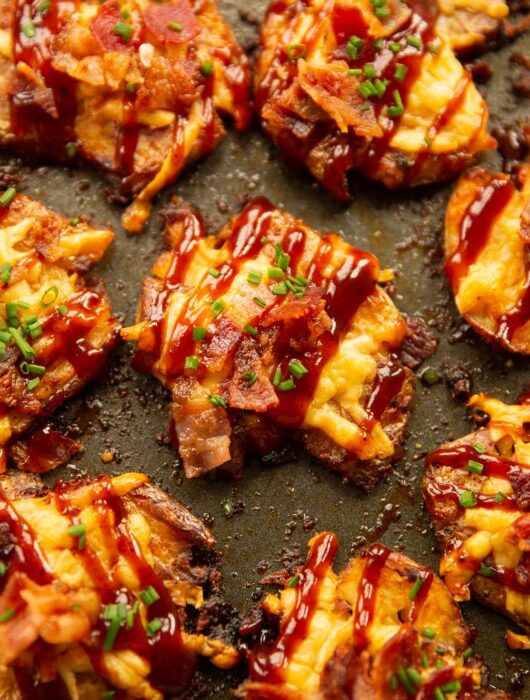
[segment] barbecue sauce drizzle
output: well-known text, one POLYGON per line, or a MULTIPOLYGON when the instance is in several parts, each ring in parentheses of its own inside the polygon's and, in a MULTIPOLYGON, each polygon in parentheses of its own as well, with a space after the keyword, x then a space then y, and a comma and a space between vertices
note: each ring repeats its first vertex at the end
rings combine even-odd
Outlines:
MULTIPOLYGON (((134 604, 136 596, 113 578, 111 568, 116 565, 119 557, 123 557, 138 577, 140 590, 153 585, 160 598, 147 608, 148 619, 162 619, 164 626, 152 637, 148 637, 138 613, 131 628, 121 625, 112 651, 132 650, 151 664, 151 671, 148 678, 152 685, 167 692, 176 692, 186 688, 194 671, 195 656, 185 648, 180 630, 179 613, 163 581, 146 561, 126 522, 127 514, 123 500, 114 491, 111 479, 103 476, 87 485, 98 493, 92 504, 97 510, 100 528, 111 562, 107 570, 98 557, 86 544, 83 548, 72 550, 81 560, 103 605, 118 603, 134 604)), ((0 490, 0 523, 7 523, 14 540, 14 547, 9 559, 8 571, 0 582, 2 588, 16 570, 22 572, 39 585, 51 584, 55 579, 32 529, 17 512, 4 492, 0 490)), ((106 678, 102 646, 109 625, 100 617, 91 632, 90 637, 83 645, 96 672, 106 678)), ((84 483, 80 482, 59 482, 51 496, 60 513, 69 518, 73 526, 81 522, 79 509, 70 501, 70 492, 84 483)))
MULTIPOLYGON (((33 0, 16 0, 13 31, 14 43, 14 64, 26 63, 44 82, 43 96, 34 95, 31 91, 18 91, 10 98, 11 126, 16 138, 23 141, 30 140, 41 154, 64 161, 73 158, 65 151, 68 144, 75 146, 76 152, 90 160, 94 157, 89 151, 85 152, 76 132, 78 81, 53 67, 52 54, 55 37, 64 29, 78 8, 78 0, 50 2, 46 10, 41 12, 33 0), (29 38, 22 29, 26 25, 34 26, 35 35, 29 38)), ((122 178, 121 189, 124 194, 139 186, 135 179, 134 163, 141 130, 138 113, 142 106, 136 91, 130 92, 121 88, 123 103, 123 121, 116 138, 114 163, 98 162, 105 169, 116 173, 122 178)), ((214 50, 216 61, 224 66, 227 85, 234 107, 236 126, 242 130, 250 122, 250 109, 248 103, 248 64, 243 52, 236 46, 225 47, 214 50)), ((213 148, 216 124, 219 120, 211 95, 213 87, 214 72, 198 90, 204 92, 205 106, 201 119, 204 132, 200 150, 204 154, 213 148)), ((180 113, 186 106, 182 103, 175 106, 176 119, 175 142, 173 158, 177 175, 183 165, 184 151, 181 145, 180 113)), ((145 30, 143 24, 135 26, 132 39, 125 45, 126 49, 136 51, 143 40, 145 30)), ((114 1, 106 0, 105 7, 114 1)))
MULTIPOLYGON (((213 320, 206 301, 222 297, 245 261, 258 255, 263 246, 262 239, 268 235, 274 214, 273 206, 265 198, 257 198, 250 202, 233 223, 231 234, 224 244, 230 253, 229 261, 220 266, 218 278, 207 274, 185 305, 176 323, 166 354, 160 359, 165 318, 164 313, 170 292, 178 288, 193 258, 198 242, 205 234, 202 221, 194 211, 185 206, 169 214, 170 221, 179 225, 180 233, 174 245, 171 261, 163 285, 155 295, 134 361, 135 369, 148 372, 159 358, 168 383, 185 373, 184 363, 187 356, 195 354, 200 357, 200 366, 194 374, 200 381, 208 372, 209 352, 219 340, 229 358, 248 334, 223 316, 213 320), (207 339, 199 348, 192 337, 194 324, 209 328, 207 339)), ((279 370, 283 380, 289 376, 288 366, 292 360, 299 359, 309 372, 295 382, 294 390, 278 393, 279 405, 266 413, 282 429, 296 429, 302 425, 308 405, 314 394, 323 367, 337 350, 342 334, 363 303, 376 291, 378 264, 371 254, 353 248, 333 277, 325 277, 323 273, 329 263, 333 250, 333 233, 322 238, 319 247, 307 270, 298 270, 298 264, 304 249, 305 233, 294 227, 285 231, 280 243, 284 252, 290 255, 289 275, 303 274, 310 281, 309 290, 315 287, 322 290, 325 311, 331 319, 331 327, 321 333, 317 339, 297 352, 290 345, 290 338, 307 336, 307 320, 293 326, 278 324, 278 335, 275 344, 275 356, 282 358, 273 368, 272 374, 279 370)), ((361 428, 370 431, 403 386, 406 371, 392 361, 390 365, 379 368, 366 404, 367 418, 361 428)), ((292 300, 289 296, 278 296, 265 308, 256 307, 256 316, 249 320, 259 331, 261 322, 266 323, 268 315, 284 302, 292 300)))
MULTIPOLYGON (((496 454, 478 452, 470 445, 462 444, 439 449, 429 454, 425 459, 427 467, 441 466, 456 469, 466 469, 470 460, 480 463, 483 467, 481 475, 486 478, 493 477, 510 481, 510 472, 514 470, 529 470, 528 466, 508 459, 496 454)), ((491 563, 492 572, 491 579, 522 594, 530 595, 530 583, 522 583, 516 574, 516 570, 491 563)), ((459 496, 466 490, 449 483, 439 483, 432 477, 427 486, 427 495, 429 499, 449 499, 457 506, 461 507, 459 503, 459 496)), ((477 508, 494 508, 500 510, 521 510, 514 495, 506 495, 500 503, 496 501, 494 496, 480 493, 474 493, 477 508)), ((473 574, 477 573, 482 562, 467 554, 462 551, 459 562, 462 567, 470 570, 473 574)), ((463 545, 459 545, 457 549, 462 550, 463 545)))
MULTIPOLYGON (((406 110, 407 97, 420 72, 422 63, 432 44, 439 45, 435 29, 438 10, 436 4, 416 1, 407 3, 412 11, 410 16, 393 35, 381 39, 382 47, 377 50, 361 11, 357 7, 345 8, 326 1, 316 15, 305 35, 298 40, 305 50, 304 57, 310 55, 329 26, 333 29, 337 43, 335 54, 330 58, 346 61, 349 68, 362 69, 367 62, 375 66, 379 79, 389 81, 385 93, 376 100, 367 100, 374 110, 377 121, 383 132, 383 136, 364 140, 356 135, 353 127, 348 133, 341 133, 333 119, 305 123, 302 115, 294 114, 289 117, 305 124, 306 137, 297 137, 288 125, 274 135, 288 162, 304 163, 309 154, 318 144, 326 142, 327 159, 322 177, 322 185, 340 199, 349 199, 345 186, 345 173, 354 166, 369 177, 385 166, 383 160, 400 125, 401 117, 392 118, 386 114, 386 109, 393 104, 393 92, 398 89, 406 110), (349 36, 357 36, 365 42, 356 58, 349 56, 346 50, 349 36), (398 63, 406 66, 407 72, 402 80, 395 76, 398 63), (407 37, 418 37, 422 43, 420 49, 407 44, 407 37), (393 52, 389 46, 400 41, 404 42, 399 52, 393 52)), ((273 58, 261 79, 256 92, 256 104, 260 112, 268 100, 275 100, 297 79, 297 62, 289 57, 286 48, 290 45, 307 8, 306 4, 288 4, 283 0, 271 3, 268 14, 290 14, 291 18, 275 50, 273 58)), ((430 143, 450 121, 463 104, 471 77, 466 70, 451 98, 429 127, 425 145, 403 169, 401 185, 413 184, 421 175, 422 166, 430 154, 430 143)))

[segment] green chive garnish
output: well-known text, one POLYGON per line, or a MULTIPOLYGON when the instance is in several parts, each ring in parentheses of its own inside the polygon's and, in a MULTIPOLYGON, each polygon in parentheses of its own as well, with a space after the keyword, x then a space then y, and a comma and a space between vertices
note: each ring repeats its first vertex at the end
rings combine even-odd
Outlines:
POLYGON ((262 277, 262 273, 255 271, 250 271, 248 275, 247 279, 250 284, 255 285, 259 285, 261 281, 262 277))
POLYGON ((10 187, 4 191, 4 192, 0 197, 0 206, 4 207, 8 206, 14 198, 16 194, 16 190, 14 187, 10 187))
POLYGON ((1 613, 0 614, 0 624, 4 624, 10 620, 16 614, 16 610, 13 608, 8 608, 8 609, 1 613))
POLYGON ((295 388, 295 384, 293 380, 292 379, 288 379, 278 384, 278 389, 283 392, 290 391, 294 389, 295 388))
POLYGON ((257 373, 254 371, 250 370, 243 373, 243 377, 248 384, 248 386, 252 386, 257 380, 257 373))
POLYGON ((208 397, 209 402, 213 405, 217 407, 219 407, 226 408, 227 406, 226 402, 220 395, 216 394, 210 394, 208 397))
POLYGON ((184 368, 187 369, 197 369, 199 364, 199 359, 198 357, 193 355, 194 356, 187 356, 185 359, 184 368))
POLYGON ((150 606, 155 602, 160 599, 160 596, 154 587, 149 585, 139 593, 139 597, 146 606, 150 606))
POLYGON ((207 273, 215 278, 217 278, 220 276, 220 272, 217 269, 213 268, 209 268, 207 273))
POLYGON ((295 587, 299 580, 299 576, 292 576, 286 583, 287 587, 293 588, 291 587, 295 587))
POLYGON ((469 460, 467 465, 466 468, 468 472, 476 474, 481 474, 484 468, 482 464, 478 462, 473 460, 469 460))
POLYGON ((470 491, 465 491, 459 495, 459 502, 462 507, 467 508, 473 507, 477 504, 477 500, 474 493, 470 491))
POLYGON ((304 375, 308 373, 307 369, 297 358, 289 363, 289 370, 293 376, 297 379, 301 379, 304 375))
POLYGON ((120 36, 123 41, 126 42, 130 39, 133 29, 131 25, 124 22, 119 21, 114 25, 113 32, 116 35, 120 36))
POLYGON ((209 77, 211 74, 213 70, 213 61, 209 60, 205 62, 202 65, 200 70, 204 77, 209 77))
POLYGON ((168 28, 174 31, 180 32, 183 28, 183 26, 181 23, 172 21, 168 23, 168 28))
POLYGON ((417 577, 412 587, 409 592, 409 600, 412 601, 415 599, 423 583, 423 579, 421 577, 417 577))
POLYGON ((244 329, 247 333, 253 337, 255 337, 258 335, 258 331, 254 326, 249 323, 247 323, 244 327, 244 329))
POLYGON ((207 332, 205 328, 197 326, 193 326, 192 336, 195 341, 201 342, 205 339, 206 335, 207 332))
POLYGON ((146 630, 148 636, 151 637, 153 636, 162 628, 163 624, 162 620, 155 618, 147 623, 146 630))
POLYGON ((51 306, 56 300, 59 294, 58 288, 54 285, 47 289, 44 293, 41 298, 41 306, 44 308, 51 306))
POLYGON ((421 48, 422 44, 421 39, 418 37, 414 35, 408 35, 406 39, 407 43, 411 46, 418 49, 421 48))
POLYGON ((223 300, 224 299, 218 299, 214 300, 210 305, 210 309, 214 317, 218 317, 225 307, 225 304, 223 300))

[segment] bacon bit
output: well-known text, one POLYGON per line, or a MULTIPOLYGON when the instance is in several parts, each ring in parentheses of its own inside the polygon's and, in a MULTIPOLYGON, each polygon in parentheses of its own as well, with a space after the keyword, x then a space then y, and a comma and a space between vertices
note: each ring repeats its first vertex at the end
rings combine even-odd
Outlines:
POLYGON ((187 42, 197 36, 201 31, 201 27, 196 18, 192 8, 188 0, 177 0, 177 2, 168 2, 160 5, 152 6, 143 13, 143 17, 146 27, 156 38, 160 43, 175 44, 179 44, 187 42), (179 31, 176 31, 169 26, 175 23, 182 27, 179 31))
POLYGON ((513 489, 517 506, 521 510, 526 511, 530 509, 530 470, 521 468, 517 466, 511 466, 509 471, 508 478, 513 489))
POLYGON ((323 310, 325 306, 325 302, 322 298, 324 293, 323 289, 311 285, 307 290, 303 297, 298 299, 293 297, 283 304, 277 305, 266 315, 261 324, 265 329, 279 323, 292 322, 312 316, 323 310))
POLYGON ((124 42, 122 38, 114 32, 115 24, 123 21, 118 4, 114 0, 110 0, 101 6, 97 15, 91 19, 89 26, 92 33, 98 42, 102 50, 107 51, 126 51, 134 46, 134 34, 128 42, 124 42))
POLYGON ((14 461, 17 467, 24 471, 34 473, 44 473, 52 470, 66 463, 75 454, 83 449, 81 444, 57 431, 51 429, 49 424, 33 432, 30 436, 15 441, 9 448, 9 458, 14 461))
POLYGON ((238 343, 242 336, 242 332, 228 317, 223 317, 218 323, 216 327, 215 334, 212 339, 202 358, 206 366, 210 372, 220 371, 228 360, 234 353, 238 343))
POLYGON ((378 123, 372 105, 366 110, 360 109, 365 102, 359 91, 357 78, 347 75, 347 64, 329 65, 323 67, 310 65, 305 61, 301 59, 298 64, 300 86, 315 102, 323 110, 333 119, 342 132, 347 132, 350 125, 358 135, 369 137, 381 137, 383 133, 378 123))
POLYGON ((230 387, 230 397, 229 402, 231 407, 243 410, 249 410, 259 412, 266 412, 279 404, 278 397, 265 371, 261 360, 255 348, 253 341, 245 338, 241 343, 235 355, 234 362, 234 372, 230 387), (250 387, 243 374, 248 371, 254 371, 256 375, 256 380, 250 387))
POLYGON ((530 650, 530 638, 528 635, 518 634, 510 630, 506 630, 505 640, 508 647, 513 650, 530 650))

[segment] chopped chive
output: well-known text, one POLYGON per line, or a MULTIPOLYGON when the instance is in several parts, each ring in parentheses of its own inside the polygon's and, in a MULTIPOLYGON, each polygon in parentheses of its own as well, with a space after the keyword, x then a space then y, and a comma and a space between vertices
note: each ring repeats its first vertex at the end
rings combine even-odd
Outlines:
POLYGON ((465 491, 459 495, 459 502, 462 507, 467 508, 473 507, 477 504, 477 500, 474 493, 470 491, 465 491))
POLYGON ((218 317, 225 307, 225 304, 223 300, 224 299, 218 299, 214 300, 210 305, 210 309, 214 317, 218 317))
POLYGON ((446 698, 442 690, 438 687, 437 686, 434 690, 434 700, 446 700, 446 698))
POLYGON ((2 360, 6 354, 7 348, 6 344, 4 342, 0 341, 0 360, 2 360))
POLYGON ((428 659, 426 654, 423 650, 421 653, 421 661, 423 668, 428 668, 428 659))
POLYGON ((375 11, 376 16, 381 19, 387 18, 389 17, 391 12, 389 7, 376 7, 374 11, 375 11))
POLYGON ((426 148, 430 148, 432 144, 432 142, 430 138, 426 136, 424 139, 425 145, 428 147, 426 148))
POLYGON ((424 628, 422 632, 422 636, 428 639, 434 639, 436 636, 436 631, 431 628, 424 628))
POLYGON ((409 600, 412 601, 415 599, 424 581, 421 577, 417 577, 415 581, 409 592, 409 600))
POLYGON ((205 339, 206 335, 207 332, 205 328, 198 326, 194 326, 193 329, 192 334, 193 340, 200 342, 201 342, 205 339))
POLYGON ((493 575, 494 571, 495 570, 491 567, 483 564, 481 564, 479 569, 479 573, 483 576, 487 577, 491 577, 493 575))
POLYGON ((364 41, 355 35, 350 36, 346 47, 346 51, 348 55, 352 58, 357 59, 362 49, 364 41))
POLYGON ((299 581, 299 576, 292 576, 286 583, 287 587, 293 588, 299 581))
POLYGON ((379 75, 378 74, 373 64, 371 63, 366 63, 363 67, 363 71, 365 75, 369 78, 375 78, 379 75))
POLYGON ((40 384, 40 378, 37 377, 27 382, 26 387, 28 391, 32 391, 35 388, 40 384))
POLYGON ((361 76, 363 73, 362 69, 358 68, 351 68, 353 69, 348 69, 347 74, 350 76, 361 76))
POLYGON ((21 332, 17 328, 11 327, 9 331, 15 343, 26 360, 33 360, 35 357, 35 352, 33 349, 22 336, 21 332))
POLYGON ((208 270, 208 274, 215 278, 217 278, 220 276, 220 272, 217 269, 213 268, 209 268, 208 270))
POLYGON ((44 293, 41 298, 41 306, 44 308, 51 306, 56 300, 59 294, 58 288, 54 285, 47 289, 44 293))
POLYGON ((211 74, 213 70, 213 61, 211 60, 206 60, 201 66, 200 70, 203 76, 208 78, 211 74))
POLYGON ((293 380, 289 379, 279 383, 278 388, 281 392, 289 391, 293 390, 295 388, 295 384, 293 380))
POLYGON ((261 281, 262 277, 262 272, 252 271, 248 274, 247 280, 250 284, 255 285, 259 285, 261 281))
POLYGON ((402 81, 406 75, 408 71, 408 67, 406 65, 402 64, 397 64, 394 76, 397 80, 402 81))
POLYGON ((284 272, 281 268, 277 267, 269 267, 268 271, 268 275, 269 279, 282 279, 284 276, 284 272))
POLYGON ((407 675, 414 685, 421 685, 422 681, 421 675, 419 674, 417 670, 411 667, 406 670, 407 675))
POLYGON ((286 295, 288 290, 285 282, 281 282, 271 287, 271 292, 275 295, 286 295))
POLYGON ((193 355, 191 356, 187 356, 185 359, 184 368, 187 369, 197 369, 199 364, 199 359, 197 356, 193 355))
POLYGON ((75 217, 70 220, 70 225, 71 225, 75 227, 80 223, 80 219, 77 217, 75 217))
POLYGON ((441 688, 442 692, 447 693, 452 693, 459 692, 461 689, 461 682, 455 679, 441 686, 441 688))
POLYGON ((494 499, 496 503, 501 503, 506 499, 506 495, 499 491, 495 496, 494 499))
POLYGON ((271 461, 279 457, 278 453, 274 451, 272 451, 261 458, 263 462, 266 462, 271 461))
POLYGON ((43 333, 41 325, 37 322, 38 323, 32 324, 33 325, 27 327, 27 330, 32 339, 34 339, 38 337, 43 333))
POLYGON ((22 362, 20 366, 22 373, 27 374, 32 374, 43 375, 46 370, 45 366, 24 362, 22 362))
POLYGON ((14 198, 16 194, 16 189, 13 187, 8 187, 0 197, 0 206, 7 207, 11 202, 14 198))
POLYGON ((30 308, 31 308, 30 304, 22 300, 18 300, 16 303, 18 307, 26 310, 30 308))
POLYGON ((404 109, 403 103, 400 94, 398 90, 394 90, 392 94, 394 99, 395 106, 391 107, 387 109, 389 116, 394 117, 399 116, 403 113, 404 109))
POLYGON ((16 615, 16 610, 13 608, 8 608, 8 609, 1 613, 0 614, 0 624, 4 624, 14 617, 15 613, 16 615))
POLYGON ((273 378, 272 383, 274 386, 278 386, 280 382, 281 378, 281 368, 278 367, 275 371, 273 378))
POLYGON ((398 679, 396 675, 397 674, 392 674, 390 678, 390 687, 393 691, 397 690, 398 686, 398 679))
POLYGON ((289 370, 293 376, 297 379, 301 379, 304 375, 308 373, 308 370, 297 358, 289 363, 289 370))
POLYGON ((5 574, 7 570, 7 565, 2 561, 0 561, 0 577, 3 577, 5 574))
POLYGON ((60 315, 64 316, 66 315, 68 311, 68 307, 66 305, 62 304, 57 307, 57 311, 58 311, 60 315))
POLYGON ((257 297, 254 297, 253 301, 259 306, 263 308, 265 308, 267 305, 263 300, 257 297))
POLYGON ((465 649, 463 653, 463 658, 464 660, 468 660, 470 658, 474 655, 474 649, 471 647, 469 647, 465 649))
POLYGON ((75 142, 70 142, 65 145, 65 149, 66 153, 69 158, 73 158, 76 154, 77 150, 77 146, 75 142))
POLYGON ((0 281, 4 284, 8 284, 11 278, 12 265, 9 263, 4 263, 0 268, 0 281))
POLYGON ((103 650, 109 651, 113 648, 118 632, 120 628, 120 620, 118 617, 114 617, 111 621, 110 625, 107 631, 103 645, 103 650))
POLYGON ((105 690, 102 695, 103 698, 113 698, 115 695, 116 691, 114 690, 105 690))
POLYGON ((437 659, 435 663, 435 668, 437 669, 441 669, 443 666, 443 662, 441 659, 437 659))
POLYGON ((120 12, 121 17, 125 19, 127 19, 130 17, 130 13, 128 10, 124 9, 123 8, 120 12))
POLYGON ((407 43, 411 46, 415 48, 420 49, 422 45, 421 39, 418 37, 414 35, 408 35, 406 39, 407 43))
POLYGON ((473 446, 476 451, 482 454, 486 452, 486 448, 481 444, 479 443, 475 443, 473 446))
POLYGON ((149 585, 141 591, 140 590, 139 596, 142 601, 146 606, 150 606, 155 602, 160 599, 160 596, 156 590, 153 586, 149 585))
POLYGON ((469 460, 467 465, 466 468, 468 472, 476 474, 482 474, 484 468, 482 464, 478 462, 473 460, 469 460))
POLYGON ((137 85, 133 82, 129 81, 128 83, 127 81, 125 88, 128 93, 134 93, 136 90, 137 85))
POLYGON ((289 265, 290 259, 290 255, 289 255, 283 251, 282 250, 277 259, 277 263, 279 268, 285 272, 286 272, 287 269, 289 265))
POLYGON ((38 9, 37 7, 39 13, 43 14, 49 9, 50 1, 51 0, 44 0, 38 5, 38 9))
POLYGON ((443 647, 438 647, 436 651, 438 654, 443 656, 444 655, 447 653, 447 649, 446 649, 443 647))
POLYGON ((217 407, 219 407, 226 408, 227 406, 226 402, 220 395, 216 394, 210 394, 208 397, 209 402, 213 405, 217 407))
POLYGON ((260 240, 260 241, 262 245, 265 245, 270 242, 266 236, 263 236, 260 240))
POLYGON ((306 54, 307 51, 305 45, 296 43, 288 46, 286 50, 287 57, 291 61, 296 61, 300 58, 303 58, 306 54))
POLYGON ((378 96, 381 97, 385 92, 388 84, 387 80, 383 81, 377 78, 374 82, 374 87, 378 96))
POLYGON ((397 42, 391 42, 389 45, 390 50, 394 53, 398 53, 401 49, 401 45, 397 42))
POLYGON ((244 330, 250 335, 254 337, 258 336, 258 331, 254 326, 249 323, 248 323, 244 326, 244 330))
POLYGON ((434 54, 439 54, 440 48, 435 44, 431 42, 427 44, 427 47, 428 51, 434 54))
POLYGON ((147 635, 150 637, 154 636, 158 631, 162 628, 163 624, 162 620, 155 618, 147 623, 146 628, 147 635))
POLYGON ((114 25, 113 32, 116 35, 121 37, 124 42, 128 42, 131 36, 133 29, 131 25, 127 23, 119 21, 114 25))
POLYGON ((408 695, 416 695, 415 690, 404 668, 401 665, 397 670, 397 674, 399 679, 403 685, 408 695))
POLYGON ((384 41, 382 38, 378 38, 373 42, 373 46, 374 50, 378 51, 383 49, 384 47, 384 41))
POLYGON ((12 338, 11 334, 7 331, 2 330, 1 332, 0 330, 0 341, 7 343, 11 342, 12 338))
POLYGON ((181 32, 183 28, 182 24, 178 22, 173 21, 168 23, 167 27, 173 31, 181 32))
POLYGON ((37 32, 35 27, 33 23, 32 22, 28 22, 21 25, 22 33, 28 38, 34 38, 37 32))
POLYGON ((252 386, 257 380, 257 373, 254 371, 250 370, 243 373, 243 377, 249 386, 252 386))
POLYGON ((71 525, 68 530, 68 534, 72 537, 79 537, 78 544, 78 549, 83 549, 84 547, 86 536, 86 525, 84 524, 71 525))

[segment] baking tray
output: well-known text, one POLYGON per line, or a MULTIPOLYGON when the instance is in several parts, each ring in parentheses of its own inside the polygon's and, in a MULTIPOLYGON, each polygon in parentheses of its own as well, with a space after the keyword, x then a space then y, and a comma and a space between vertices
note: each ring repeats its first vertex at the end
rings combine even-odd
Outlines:
MULTIPOLYGON (((46 477, 51 481, 80 474, 119 473, 129 470, 145 471, 151 478, 205 519, 216 535, 228 600, 242 612, 262 597, 261 577, 274 570, 304 560, 308 538, 317 531, 332 529, 341 540, 340 565, 363 544, 379 540, 438 570, 438 551, 420 493, 424 454, 448 440, 466 433, 471 429, 464 404, 454 400, 444 383, 428 388, 418 382, 416 402, 405 455, 392 476, 368 496, 301 453, 296 461, 277 467, 248 462, 242 480, 236 484, 209 480, 185 481, 176 456, 166 438, 169 396, 153 377, 136 374, 129 366, 133 348, 123 344, 113 354, 103 377, 56 413, 53 421, 79 438, 86 451, 72 463, 46 477), (115 461, 104 465, 99 455, 112 449, 115 461)), ((113 225, 117 239, 95 272, 104 278, 115 312, 124 323, 133 323, 141 281, 163 248, 158 212, 174 193, 200 208, 212 233, 250 196, 262 194, 323 232, 337 230, 351 243, 376 254, 384 265, 395 269, 396 303, 404 313, 421 315, 441 339, 437 353, 427 364, 440 371, 444 364, 465 364, 473 379, 475 390, 490 392, 502 400, 514 400, 530 383, 529 359, 496 352, 465 326, 457 315, 442 272, 441 235, 445 206, 453 185, 422 188, 403 193, 390 193, 358 176, 352 179, 353 201, 347 208, 335 202, 304 174, 293 175, 255 124, 245 135, 229 134, 221 147, 161 194, 146 230, 140 236, 127 236, 120 226, 121 207, 107 203, 105 179, 97 173, 52 166, 30 168, 0 155, 0 176, 20 176, 19 189, 68 216, 88 215, 94 222, 113 225)), ((530 661, 526 654, 509 652, 503 640, 508 621, 470 602, 463 605, 464 618, 478 629, 477 647, 491 668, 491 685, 514 692, 516 697, 530 697, 530 661)), ((493 76, 482 89, 490 106, 492 126, 512 123, 519 116, 530 115, 529 101, 516 97, 507 78, 515 69, 509 58, 515 52, 530 53, 530 35, 483 57, 493 67, 493 76)), ((257 44, 257 25, 267 5, 263 0, 225 1, 220 6, 244 46, 251 51, 257 44)), ((208 668, 203 679, 207 698, 229 697, 227 689, 237 683, 237 677, 208 668)), ((501 166, 498 154, 488 154, 484 161, 493 168, 501 166)))

